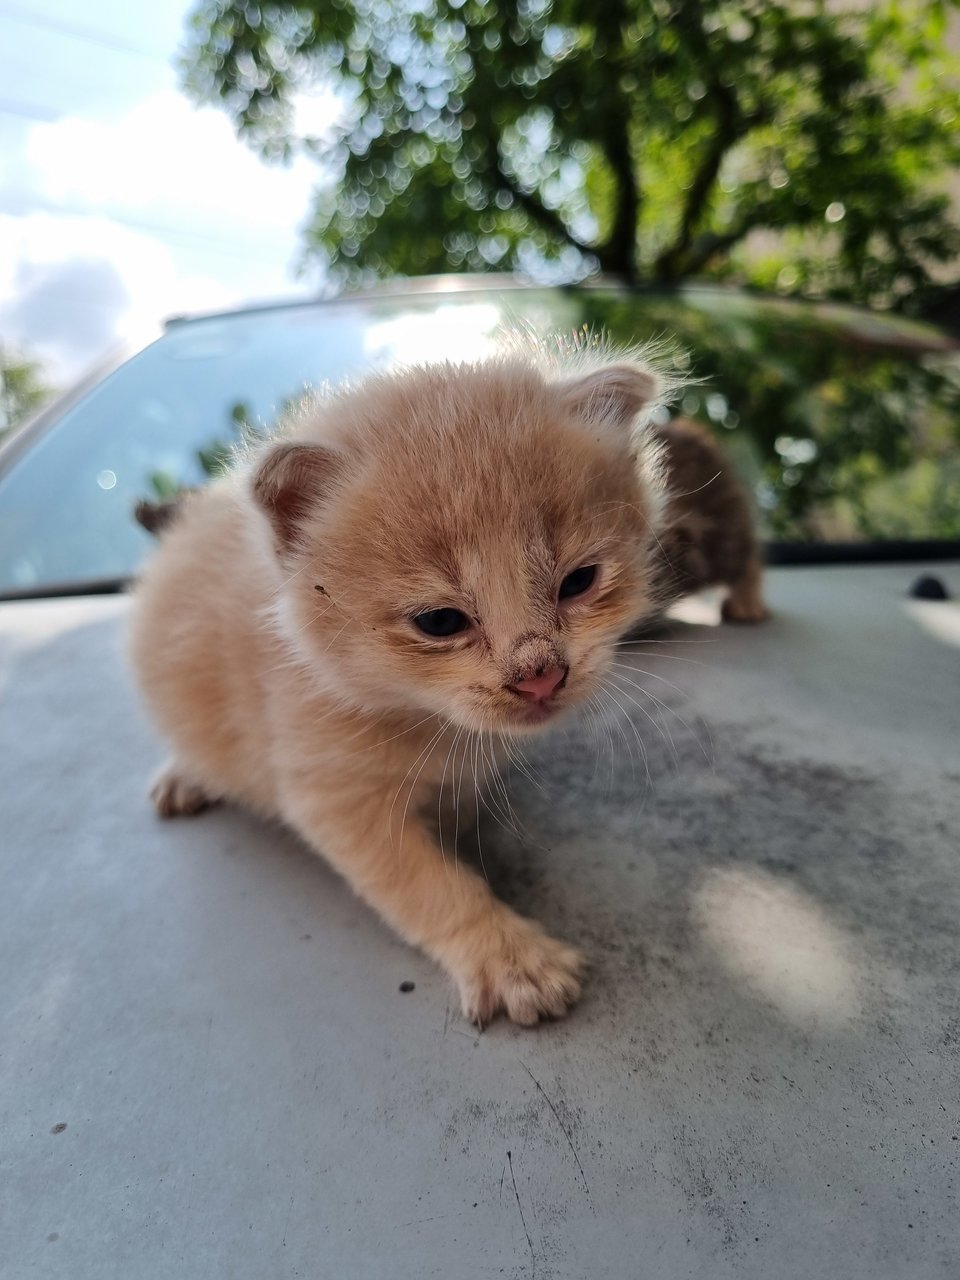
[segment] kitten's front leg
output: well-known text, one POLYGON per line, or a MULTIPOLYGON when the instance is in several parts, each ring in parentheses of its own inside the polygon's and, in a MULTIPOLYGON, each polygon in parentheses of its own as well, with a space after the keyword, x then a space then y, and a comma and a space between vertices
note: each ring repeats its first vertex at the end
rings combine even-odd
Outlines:
POLYGON ((723 603, 721 612, 724 621, 731 622, 758 623, 767 620, 770 615, 763 598, 763 569, 759 556, 755 554, 750 559, 740 576, 731 583, 729 593, 723 603))
POLYGON ((457 982, 464 1016, 481 1027, 503 1010, 512 1021, 525 1025, 535 1025, 541 1017, 561 1018, 579 997, 584 960, 580 952, 548 935, 539 925, 518 915, 490 894, 491 908, 472 924, 442 939, 436 948, 424 941, 423 948, 436 957, 457 982))
POLYGON ((579 997, 583 959, 578 951, 549 937, 537 924, 518 915, 494 896, 486 882, 452 856, 445 858, 420 818, 408 813, 404 823, 382 798, 339 790, 336 801, 312 791, 290 798, 286 814, 296 828, 407 941, 416 944, 440 963, 457 984, 465 1017, 482 1026, 502 1010, 517 1023, 533 1025, 542 1017, 561 1017, 579 997))
POLYGON ((216 798, 194 777, 189 769, 172 759, 155 778, 150 791, 150 797, 159 816, 165 818, 194 815, 217 803, 216 798))

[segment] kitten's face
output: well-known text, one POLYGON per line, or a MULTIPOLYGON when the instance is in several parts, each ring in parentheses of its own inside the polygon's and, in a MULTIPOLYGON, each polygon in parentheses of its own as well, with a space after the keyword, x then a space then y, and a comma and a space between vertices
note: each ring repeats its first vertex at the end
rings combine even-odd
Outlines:
POLYGON ((531 372, 498 366, 413 373, 342 404, 348 418, 335 451, 292 449, 298 475, 287 489, 257 484, 284 537, 289 631, 326 684, 371 711, 397 707, 440 714, 471 729, 516 733, 537 729, 596 690, 612 658, 615 641, 649 605, 650 500, 631 455, 627 424, 651 386, 650 375, 639 369, 605 387, 596 373, 575 383, 550 385, 531 372))

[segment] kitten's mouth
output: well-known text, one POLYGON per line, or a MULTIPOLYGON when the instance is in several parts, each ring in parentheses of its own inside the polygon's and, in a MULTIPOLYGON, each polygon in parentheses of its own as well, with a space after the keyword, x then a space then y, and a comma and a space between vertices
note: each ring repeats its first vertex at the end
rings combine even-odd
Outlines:
POLYGON ((526 727, 534 727, 545 724, 564 709, 565 703, 558 699, 546 699, 539 701, 532 701, 516 707, 512 718, 518 725, 526 727))

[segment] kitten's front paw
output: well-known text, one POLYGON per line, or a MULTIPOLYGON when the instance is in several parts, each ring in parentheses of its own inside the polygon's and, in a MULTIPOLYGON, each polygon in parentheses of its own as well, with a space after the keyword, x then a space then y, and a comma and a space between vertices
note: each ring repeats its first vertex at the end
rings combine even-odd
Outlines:
POLYGON ((550 937, 534 923, 512 915, 505 920, 499 916, 461 940, 463 960, 455 969, 464 1016, 481 1028, 503 1011, 514 1022, 527 1026, 535 1025, 541 1018, 563 1017, 580 996, 584 958, 577 950, 550 937))
POLYGON ((150 797, 159 816, 166 818, 196 814, 215 802, 200 785, 187 776, 175 762, 166 767, 157 777, 150 791, 150 797))
POLYGON ((741 591, 735 590, 722 602, 721 615, 724 622, 743 623, 760 623, 769 619, 770 615, 761 595, 754 591, 741 591))

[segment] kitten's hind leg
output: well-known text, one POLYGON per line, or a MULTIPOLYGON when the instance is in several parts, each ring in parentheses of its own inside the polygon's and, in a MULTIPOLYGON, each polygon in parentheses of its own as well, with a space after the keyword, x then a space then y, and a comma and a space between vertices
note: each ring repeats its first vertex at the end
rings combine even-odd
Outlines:
POLYGON ((740 623, 755 623, 767 620, 770 615, 764 601, 762 588, 763 576, 762 566, 759 557, 753 555, 741 576, 730 583, 729 594, 723 603, 721 612, 724 621, 740 623))
POLYGON ((166 818, 193 815, 216 803, 217 799, 209 794, 202 785, 193 779, 185 768, 174 759, 166 765, 156 778, 150 790, 150 797, 159 816, 166 818))

